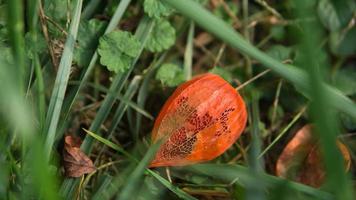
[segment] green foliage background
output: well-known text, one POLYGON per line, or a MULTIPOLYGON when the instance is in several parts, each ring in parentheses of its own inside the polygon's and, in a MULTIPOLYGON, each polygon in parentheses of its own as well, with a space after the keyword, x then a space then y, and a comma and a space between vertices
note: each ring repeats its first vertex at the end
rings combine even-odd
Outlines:
POLYGON ((0 0, 0 118, 0 199, 237 199, 354 199, 355 177, 354 166, 349 173, 344 173, 343 162, 335 142, 338 138, 348 147, 355 166, 356 98, 356 53, 355 2, 351 0, 288 0, 284 1, 268 0, 134 0, 108 1, 92 0, 0 0), (148 165, 159 145, 150 145, 150 133, 154 120, 165 101, 178 85, 196 75, 208 72, 216 73, 239 89, 247 104, 249 112, 249 122, 244 134, 226 153, 211 162, 183 167, 148 169, 148 165), (306 123, 314 123, 323 155, 327 179, 321 188, 314 188, 275 176, 275 162, 283 148, 298 129, 306 123), (64 177, 61 162, 64 134, 81 136, 83 140, 82 150, 92 158, 98 170, 92 174, 77 178, 64 177))

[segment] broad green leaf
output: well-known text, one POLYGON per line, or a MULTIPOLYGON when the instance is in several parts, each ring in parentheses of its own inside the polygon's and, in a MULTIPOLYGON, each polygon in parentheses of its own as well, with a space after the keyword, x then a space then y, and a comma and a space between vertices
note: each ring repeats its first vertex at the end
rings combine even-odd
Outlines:
POLYGON ((78 34, 78 39, 77 48, 74 54, 74 59, 77 63, 79 66, 83 67, 88 66, 89 62, 95 51, 97 47, 98 43, 98 38, 103 34, 105 27, 106 23, 103 22, 96 19, 91 19, 93 20, 86 21, 82 21, 82 22, 79 27, 78 34))
POLYGON ((156 20, 155 25, 150 35, 146 44, 145 48, 152 52, 160 52, 167 49, 173 45, 175 41, 176 37, 176 35, 175 30, 167 20, 159 19, 161 20, 156 20))
POLYGON ((118 73, 119 72, 125 72, 129 68, 131 63, 135 57, 139 54, 140 50, 140 43, 131 33, 123 31, 115 31, 103 36, 101 39, 100 38, 98 52, 101 56, 100 63, 108 68, 108 70, 118 73))
POLYGON ((320 0, 318 6, 318 14, 321 21, 324 26, 328 29, 332 31, 336 31, 340 29, 341 25, 341 22, 340 22, 334 7, 333 6, 329 0, 320 0))
POLYGON ((334 78, 334 83, 332 84, 346 95, 355 95, 356 93, 356 70, 354 67, 356 66, 346 68, 342 68, 342 69, 338 71, 334 78))
POLYGON ((173 87, 178 85, 183 82, 184 82, 184 74, 183 69, 178 66, 174 64, 168 63, 164 64, 159 68, 159 69, 156 75, 156 79, 161 81, 163 85, 165 85, 169 87, 173 87))
POLYGON ((343 31, 331 33, 330 35, 329 44, 331 51, 336 55, 348 56, 352 55, 356 53, 356 27, 353 27, 353 28, 349 30, 345 33, 343 31))
POLYGON ((144 3, 144 10, 148 15, 149 16, 155 18, 159 18, 170 15, 172 13, 173 9, 165 3, 160 1, 161 0, 145 0, 144 3))
POLYGON ((345 27, 349 22, 349 21, 352 17, 352 15, 355 5, 352 1, 348 0, 336 2, 332 3, 334 2, 331 0, 320 0, 317 9, 318 14, 320 19, 322 23, 328 30, 333 31, 337 31, 345 27))

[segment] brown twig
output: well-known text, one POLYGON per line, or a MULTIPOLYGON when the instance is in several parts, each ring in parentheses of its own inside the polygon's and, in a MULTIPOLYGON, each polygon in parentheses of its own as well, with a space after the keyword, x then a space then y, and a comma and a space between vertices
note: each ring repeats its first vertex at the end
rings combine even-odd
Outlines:
POLYGON ((241 27, 241 23, 237 17, 230 8, 224 0, 220 0, 220 2, 222 5, 225 11, 233 21, 233 26, 236 30, 237 29, 241 27))
POLYGON ((267 69, 248 80, 243 83, 234 89, 238 90, 242 89, 244 87, 257 79, 271 71, 271 69, 267 69))
POLYGON ((283 19, 282 15, 276 10, 272 7, 268 5, 268 3, 266 1, 262 0, 255 0, 255 1, 271 13, 275 16, 281 19, 283 19))
POLYGON ((220 60, 223 54, 226 47, 226 45, 227 44, 223 43, 220 48, 217 56, 214 61, 214 65, 212 66, 216 66, 219 62, 220 64, 220 60))
MULTIPOLYGON (((271 127, 275 126, 274 125, 275 120, 277 113, 277 108, 278 106, 280 93, 283 81, 283 79, 280 79, 279 84, 278 82, 277 90, 275 96, 275 98, 273 104, 273 110, 271 120, 271 127)), ((273 130, 272 127, 271 129, 273 130)))
POLYGON ((63 33, 66 37, 68 34, 65 30, 66 29, 64 29, 57 23, 53 20, 47 16, 44 16, 47 21, 49 22, 62 32, 62 35, 63 33))
POLYGON ((39 13, 41 25, 44 36, 45 39, 48 47, 49 53, 51 57, 52 65, 53 65, 55 70, 57 71, 58 61, 56 57, 55 56, 54 52, 54 48, 51 41, 48 31, 47 25, 47 21, 45 15, 42 3, 42 1, 40 1, 39 6, 39 13))

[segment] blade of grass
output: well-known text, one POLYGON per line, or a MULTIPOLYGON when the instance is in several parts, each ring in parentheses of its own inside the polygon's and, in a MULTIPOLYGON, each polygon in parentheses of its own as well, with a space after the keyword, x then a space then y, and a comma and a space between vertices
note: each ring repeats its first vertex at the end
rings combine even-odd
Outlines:
POLYGON ((239 165, 221 164, 198 164, 175 170, 178 170, 192 172, 199 174, 207 175, 207 176, 220 179, 230 183, 237 180, 237 182, 245 186, 252 185, 256 187, 260 187, 263 189, 274 186, 278 184, 284 184, 295 191, 299 191, 306 195, 311 196, 318 199, 331 200, 333 199, 333 196, 329 193, 301 184, 293 182, 277 177, 266 174, 257 175, 251 172, 251 170, 245 167, 239 165))
MULTIPOLYGON (((309 81, 311 90, 310 97, 312 99, 310 107, 311 116, 315 124, 316 133, 319 137, 326 170, 326 189, 334 193, 337 200, 349 200, 353 199, 353 193, 350 181, 346 175, 344 167, 344 162, 343 157, 337 146, 337 136, 340 132, 337 122, 337 114, 334 109, 330 109, 329 105, 331 104, 330 99, 331 94, 326 88, 324 82, 324 75, 327 69, 325 69, 325 62, 320 55, 322 54, 322 48, 316 48, 320 42, 320 38, 322 38, 322 30, 319 24, 315 21, 306 22, 302 21, 300 24, 303 33, 299 33, 300 45, 299 49, 301 53, 300 61, 309 74, 309 81), (307 33, 314 33, 312 34, 305 34, 307 33)), ((312 17, 316 17, 314 10, 310 7, 305 5, 309 2, 302 0, 296 4, 296 13, 299 18, 312 17)))
MULTIPOLYGON (((65 119, 67 119, 70 113, 70 110, 73 105, 76 98, 79 92, 82 88, 89 77, 92 71, 96 64, 99 57, 97 52, 95 52, 92 57, 90 61, 89 65, 81 74, 80 79, 79 77, 80 84, 71 89, 68 96, 65 100, 64 105, 63 112, 65 116, 65 119)), ((106 29, 104 34, 106 34, 112 31, 116 28, 120 21, 128 6, 131 1, 132 0, 122 0, 119 4, 117 8, 106 29)))
MULTIPOLYGON (((173 185, 168 181, 155 172, 151 170, 146 168, 145 171, 154 177, 165 186, 179 197, 183 198, 184 199, 195 200, 195 198, 184 192, 184 191, 173 185)), ((88 134, 97 140, 101 142, 111 148, 115 150, 124 155, 132 161, 137 163, 139 162, 137 159, 127 152, 122 148, 108 140, 90 131, 86 130, 85 130, 87 134, 88 134)), ((157 144, 160 144, 158 141, 157 144)))
MULTIPOLYGON (((114 114, 113 118, 112 123, 108 131, 108 135, 107 138, 111 138, 111 136, 117 127, 123 116, 128 106, 129 105, 124 102, 120 102, 120 103, 114 114)), ((138 88, 140 82, 142 78, 143 77, 137 76, 135 76, 131 82, 124 96, 124 99, 130 100, 136 92, 138 88)))
MULTIPOLYGON (((199 25, 225 42, 229 45, 237 49, 243 53, 255 59, 278 74, 282 77, 288 80, 308 94, 311 94, 308 77, 304 71, 291 65, 284 64, 274 59, 261 51, 246 41, 242 36, 220 19, 216 17, 197 3, 191 0, 182 0, 178 1, 174 0, 162 0, 184 15, 195 21, 199 25)), ((327 86, 326 92, 330 98, 330 105, 351 116, 356 119, 356 104, 336 89, 328 85, 327 86)))
POLYGON ((83 10, 82 14, 82 18, 84 19, 88 19, 93 15, 95 11, 98 7, 101 2, 101 0, 93 0, 89 1, 83 10))
POLYGON ((155 178, 168 189, 174 193, 179 197, 183 199, 191 200, 195 200, 197 199, 193 197, 188 194, 176 186, 175 186, 167 180, 165 179, 161 176, 155 172, 149 169, 147 169, 147 172, 152 176, 155 178))
MULTIPOLYGON (((144 48, 146 41, 153 27, 153 21, 146 17, 144 17, 141 22, 137 30, 135 35, 141 43, 140 54, 136 57, 129 70, 124 73, 118 74, 115 76, 113 82, 110 87, 109 92, 103 102, 103 103, 90 127, 90 131, 98 132, 101 125, 109 114, 115 99, 116 93, 120 93, 125 83, 132 71, 144 48)), ((92 138, 86 138, 83 142, 82 147, 83 151, 88 153, 91 149, 92 145, 92 138)))
MULTIPOLYGON (((252 123, 251 150, 250 148, 249 155, 249 160, 250 170, 252 174, 254 174, 259 175, 263 173, 263 160, 259 159, 258 156, 261 150, 261 141, 259 129, 260 120, 259 117, 258 97, 255 91, 252 91, 252 104, 251 109, 250 120, 252 123)), ((256 179, 256 183, 249 187, 247 187, 247 193, 246 195, 247 199, 256 199, 261 200, 265 199, 265 195, 263 190, 261 190, 261 188, 253 186, 258 184, 258 182, 256 179)))
POLYGON ((279 100, 279 98, 282 86, 283 80, 284 79, 280 79, 278 84, 277 89, 273 103, 273 108, 271 120, 271 126, 270 124, 271 128, 269 129, 274 130, 275 122, 277 115, 277 111, 279 100))
POLYGON ((136 195, 134 195, 135 190, 137 190, 139 183, 139 182, 143 180, 143 178, 142 178, 147 166, 149 165, 151 161, 154 157, 160 146, 160 143, 157 142, 148 149, 146 154, 145 155, 140 161, 137 166, 133 171, 128 177, 125 185, 121 191, 120 195, 118 195, 116 199, 119 200, 124 200, 133 199, 131 198, 136 195))
MULTIPOLYGON (((35 130, 33 118, 33 114, 29 104, 25 99, 23 94, 18 89, 18 85, 17 78, 15 78, 14 71, 16 71, 16 66, 11 64, 6 64, 0 59, 0 93, 4 94, 0 100, 0 111, 1 117, 7 124, 10 129, 7 134, 12 134, 11 138, 15 137, 15 132, 22 140, 29 142, 33 139, 35 130)), ((10 143, 6 148, 10 148, 10 145, 13 141, 13 139, 10 139, 10 143)), ((2 127, 6 129, 6 126, 2 127)))
POLYGON ((7 23, 9 34, 8 34, 10 39, 14 60, 16 64, 16 70, 14 74, 19 86, 18 90, 20 90, 22 94, 25 90, 25 79, 27 68, 26 70, 25 61, 24 36, 24 24, 23 9, 23 5, 21 0, 8 0, 7 3, 8 7, 7 18, 7 23))
MULTIPOLYGON (((114 77, 113 81, 105 98, 90 127, 90 131, 97 132, 104 121, 109 114, 116 98, 116 94, 119 94, 134 67, 142 52, 145 45, 146 40, 151 31, 154 24, 148 17, 144 17, 141 21, 136 31, 135 36, 141 43, 140 52, 131 65, 130 69, 129 69, 124 73, 118 74, 114 77)), ((72 199, 75 191, 75 187, 78 183, 78 180, 72 179, 66 179, 63 183, 61 189, 61 193, 65 195, 67 199, 72 199)), ((81 147, 83 151, 87 153, 87 154, 91 151, 93 142, 93 138, 86 137, 83 142, 81 147)), ((75 90, 76 94, 80 90, 75 90)))
POLYGON ((294 117, 291 121, 292 122, 288 123, 286 127, 282 129, 282 130, 278 135, 263 151, 263 152, 257 157, 260 158, 268 152, 283 136, 300 118, 305 111, 306 107, 303 107, 294 117))
MULTIPOLYGON (((128 107, 128 104, 122 101, 121 101, 119 105, 116 110, 112 120, 112 122, 106 136, 107 139, 110 139, 112 136, 128 107)), ((136 92, 138 88, 140 82, 142 78, 139 76, 135 76, 131 82, 125 93, 124 98, 130 101, 133 96, 136 92)), ((98 155, 97 156, 96 160, 99 160, 102 154, 106 148, 105 147, 104 149, 105 145, 100 151, 98 155)))
POLYGON ((28 2, 29 18, 28 22, 30 31, 32 46, 32 51, 31 51, 33 56, 32 65, 34 66, 36 78, 37 94, 38 119, 40 126, 39 130, 42 131, 43 127, 45 123, 45 115, 46 111, 45 94, 44 81, 41 66, 39 57, 37 51, 36 53, 36 48, 38 40, 37 29, 38 31, 38 14, 37 16, 38 5, 39 1, 35 0, 31 0, 33 1, 28 2))
POLYGON ((82 5, 82 0, 77 0, 76 3, 74 14, 71 24, 69 34, 66 41, 63 52, 55 82, 49 105, 48 111, 46 117, 46 121, 44 130, 43 135, 46 135, 45 149, 46 151, 46 157, 48 160, 51 154, 54 141, 55 140, 56 132, 62 107, 64 96, 66 91, 67 85, 69 79, 70 71, 72 63, 74 47, 78 31, 79 24, 80 20, 80 16, 82 5))
MULTIPOLYGON (((30 152, 28 157, 32 159, 27 159, 30 166, 27 167, 31 169, 31 173, 37 179, 33 179, 34 184, 29 184, 29 190, 33 189, 37 190, 38 196, 44 199, 59 199, 58 190, 58 180, 51 171, 50 167, 46 161, 45 156, 44 144, 42 144, 43 139, 39 137, 44 137, 44 135, 37 134, 37 139, 33 140, 34 144, 30 144, 30 152)), ((38 116, 39 126, 38 130, 41 132, 45 123, 46 106, 45 101, 45 93, 43 76, 39 57, 36 46, 38 41, 37 37, 38 25, 38 10, 39 0, 31 0, 27 2, 29 12, 29 16, 28 21, 32 45, 31 52, 33 57, 32 60, 32 64, 35 70, 36 78, 35 83, 36 81, 38 116)), ((27 163, 23 163, 25 168, 26 164, 27 163)), ((31 79, 28 81, 31 82, 31 79)))
POLYGON ((195 27, 194 22, 190 22, 189 30, 188 34, 186 47, 184 55, 184 66, 185 80, 190 80, 192 77, 192 69, 193 53, 194 27, 195 27))
MULTIPOLYGON (((119 94, 116 97, 117 100, 126 104, 133 109, 138 113, 143 116, 151 120, 154 120, 154 117, 140 106, 129 99, 119 94)), ((94 88, 99 91, 106 93, 110 92, 109 91, 106 87, 92 83, 85 83, 85 86, 90 86, 88 87, 94 88)), ((69 85, 73 84, 80 84, 80 82, 78 81, 71 81, 70 80, 69 85)))
MULTIPOLYGON (((146 100, 148 95, 149 85, 150 82, 154 75, 154 73, 156 70, 162 63, 166 56, 166 53, 165 53, 159 57, 159 59, 152 64, 145 73, 142 84, 139 90, 137 97, 137 105, 142 109, 144 109, 146 100)), ((140 113, 136 113, 136 120, 134 136, 136 142, 137 141, 139 137, 139 133, 141 125, 142 120, 142 116, 140 113)))
POLYGON ((31 169, 31 174, 36 178, 32 178, 34 185, 29 187, 34 187, 37 189, 38 197, 41 197, 43 199, 59 200, 58 185, 58 181, 57 177, 55 177, 53 172, 51 172, 51 167, 47 164, 45 156, 46 152, 42 143, 41 144, 42 140, 35 140, 28 156, 28 159, 31 166, 25 166, 31 169))
POLYGON ((104 197, 107 195, 107 189, 111 187, 114 183, 113 182, 113 177, 108 175, 102 175, 104 176, 103 180, 100 185, 97 189, 97 190, 93 192, 92 200, 99 200, 108 199, 104 197))

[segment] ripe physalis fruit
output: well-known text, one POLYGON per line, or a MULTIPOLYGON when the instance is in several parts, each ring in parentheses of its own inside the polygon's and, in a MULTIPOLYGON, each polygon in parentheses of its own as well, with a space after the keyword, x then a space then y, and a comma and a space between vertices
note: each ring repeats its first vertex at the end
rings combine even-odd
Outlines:
POLYGON ((247 119, 247 113, 244 101, 236 90, 227 82, 219 76, 212 74, 203 74, 179 86, 165 104, 156 119, 152 133, 152 141, 154 143, 161 139, 164 140, 162 144, 149 167, 168 166, 178 166, 192 164, 200 162, 212 160, 227 150, 239 137, 245 127, 247 119))
MULTIPOLYGON (((292 180, 314 187, 319 188, 325 181, 325 167, 324 167, 320 148, 318 138, 313 137, 312 133, 313 125, 307 124, 299 130, 286 146, 279 157, 276 164, 276 175, 282 177, 292 180)), ((336 142, 339 149, 344 159, 345 171, 349 171, 351 163, 351 158, 350 153, 348 149, 341 141, 337 140, 336 142)))

